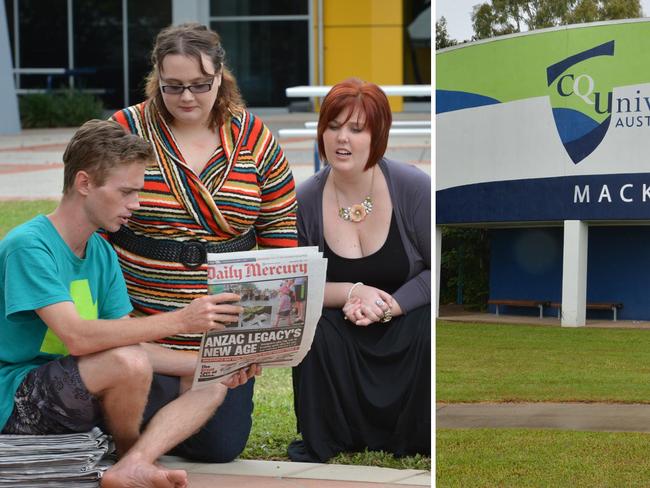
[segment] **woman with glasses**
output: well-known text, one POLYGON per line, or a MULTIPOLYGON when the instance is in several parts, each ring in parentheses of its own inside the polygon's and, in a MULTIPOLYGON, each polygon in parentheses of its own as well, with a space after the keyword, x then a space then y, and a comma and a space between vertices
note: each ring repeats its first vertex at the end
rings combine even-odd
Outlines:
MULTIPOLYGON (((165 28, 158 34, 152 53, 152 68, 146 83, 147 101, 118 112, 111 117, 131 132, 151 142, 156 152, 156 164, 146 169, 144 190, 140 193, 140 205, 120 231, 109 237, 118 255, 136 314, 147 315, 174 310, 207 292, 206 254, 248 250, 255 248, 292 247, 297 245, 295 218, 296 206, 293 176, 282 150, 261 120, 245 109, 235 79, 225 66, 225 53, 217 33, 200 24, 184 24, 165 28)), ((205 462, 228 462, 238 456, 245 446, 251 427, 253 380, 228 392, 224 402, 202 430, 175 449, 172 453, 205 462)), ((169 365, 168 376, 155 377, 144 421, 190 385, 193 371, 178 371, 174 366, 174 358, 181 354, 196 354, 201 337, 194 335, 177 335, 160 340, 169 354, 159 361, 169 365)))

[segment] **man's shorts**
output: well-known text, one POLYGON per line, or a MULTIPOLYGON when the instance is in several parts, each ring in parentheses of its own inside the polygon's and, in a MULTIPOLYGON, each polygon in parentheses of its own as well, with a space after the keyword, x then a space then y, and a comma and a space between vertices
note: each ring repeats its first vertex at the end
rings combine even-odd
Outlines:
POLYGON ((13 411, 1 433, 6 434, 33 435, 62 434, 77 432, 86 432, 97 426, 102 426, 102 411, 98 399, 89 392, 81 379, 76 358, 72 356, 65 356, 34 369, 27 375, 19 387, 14 398, 15 403, 13 411))

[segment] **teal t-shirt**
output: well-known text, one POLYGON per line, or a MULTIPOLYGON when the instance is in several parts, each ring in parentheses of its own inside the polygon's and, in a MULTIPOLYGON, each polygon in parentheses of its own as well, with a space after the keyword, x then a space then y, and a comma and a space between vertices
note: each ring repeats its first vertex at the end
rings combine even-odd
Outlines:
POLYGON ((59 234, 48 218, 41 215, 12 230, 0 243, 0 431, 4 427, 13 409, 15 392, 29 371, 47 362, 68 354, 67 348, 36 314, 34 310, 61 302, 72 301, 83 319, 116 319, 126 315, 132 310, 121 270, 114 252, 108 243, 97 234, 93 234, 88 241, 84 260, 75 255, 59 234))

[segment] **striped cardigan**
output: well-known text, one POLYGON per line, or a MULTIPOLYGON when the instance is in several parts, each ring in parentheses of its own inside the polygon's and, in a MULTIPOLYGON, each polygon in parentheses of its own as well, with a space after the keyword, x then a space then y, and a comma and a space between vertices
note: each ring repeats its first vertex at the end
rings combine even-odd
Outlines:
MULTIPOLYGON (((140 193, 140 209, 133 214, 128 225, 135 233, 153 238, 223 242, 246 233, 251 227, 255 228, 259 248, 297 246, 295 185, 287 160, 270 131, 260 119, 246 111, 231 117, 220 127, 221 143, 199 176, 186 165, 170 129, 151 102, 144 102, 115 113, 112 118, 129 131, 151 142, 156 154, 157 164, 146 169, 144 190, 140 193)), ((136 315, 147 315, 174 310, 207 293, 207 266, 189 270, 179 263, 155 261, 129 252, 114 244, 136 315)), ((163 345, 175 349, 196 350, 200 343, 201 335, 189 334, 170 337, 157 341, 163 345)))

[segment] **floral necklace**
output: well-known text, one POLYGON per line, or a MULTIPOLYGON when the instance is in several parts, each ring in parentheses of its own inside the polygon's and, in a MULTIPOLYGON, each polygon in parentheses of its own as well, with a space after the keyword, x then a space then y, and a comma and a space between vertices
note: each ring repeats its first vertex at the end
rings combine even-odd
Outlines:
POLYGON ((334 174, 332 174, 332 179, 339 216, 343 220, 355 223, 362 222, 368 214, 372 212, 373 208, 372 192, 374 185, 375 168, 373 166, 370 190, 362 202, 348 207, 340 207, 338 192, 335 181, 334 174))

